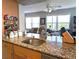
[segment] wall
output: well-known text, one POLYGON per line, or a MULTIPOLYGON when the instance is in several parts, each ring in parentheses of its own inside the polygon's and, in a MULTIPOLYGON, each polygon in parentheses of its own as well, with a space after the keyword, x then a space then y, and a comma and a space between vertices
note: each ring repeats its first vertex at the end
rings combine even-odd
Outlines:
POLYGON ((26 14, 25 13, 26 17, 39 16, 42 18, 47 16, 45 15, 63 15, 70 14, 71 16, 70 23, 70 27, 69 25, 70 29, 71 30, 72 30, 74 25, 73 24, 73 16, 76 16, 76 8, 71 8, 67 9, 63 9, 54 11, 50 14, 44 13, 46 12, 42 12, 30 13, 26 14))
POLYGON ((24 5, 23 7, 20 3, 19 5, 19 31, 22 31, 22 33, 25 29, 25 20, 24 9, 24 5))
POLYGON ((2 31, 4 34, 4 19, 3 18, 5 14, 8 14, 10 16, 17 16, 17 18, 19 14, 18 11, 18 4, 17 0, 2 0, 2 19, 3 23, 2 27, 2 31))
POLYGON ((33 13, 26 13, 25 15, 26 17, 30 17, 39 16, 41 18, 45 18, 46 16, 46 12, 37 12, 33 13))
POLYGON ((41 12, 29 13, 24 13, 25 9, 26 8, 21 5, 19 5, 20 9, 19 12, 20 12, 19 16, 20 20, 20 30, 23 31, 25 30, 25 16, 29 17, 36 16, 40 16, 42 18, 46 17, 46 15, 60 15, 64 14, 62 15, 66 14, 70 14, 71 16, 71 26, 73 21, 72 20, 72 16, 75 16, 76 14, 76 8, 72 8, 66 9, 57 10, 53 12, 50 14, 46 14, 46 12, 41 12), (22 18, 21 19, 21 17, 22 17, 22 18))
POLYGON ((70 14, 71 16, 75 16, 76 14, 76 8, 74 7, 75 8, 63 9, 57 10, 51 13, 50 15, 59 15, 70 14))
POLYGON ((7 5, 6 0, 2 0, 2 33, 4 33, 4 27, 3 23, 4 25, 3 21, 4 23, 3 16, 7 13, 6 8, 6 3, 7 5))
POLYGON ((37 15, 42 17, 46 17, 46 15, 61 15, 70 14, 71 16, 75 16, 76 14, 76 8, 70 8, 68 9, 63 9, 54 11, 50 14, 48 14, 45 12, 41 12, 31 13, 27 13, 25 14, 27 17, 32 16, 30 17, 34 16, 38 16, 37 15))
POLYGON ((70 28, 70 32, 72 33, 74 24, 73 23, 73 16, 76 16, 76 8, 68 8, 70 9, 58 10, 56 11, 51 13, 51 14, 48 15, 61 15, 70 14, 71 16, 69 28, 70 28))
MULTIPOLYGON (((26 6, 23 6, 23 5, 19 4, 19 31, 22 31, 22 32, 25 31, 25 12, 27 10, 29 11, 28 9, 26 9, 26 6)), ((30 17, 32 15, 32 16, 39 16, 40 15, 40 17, 44 17, 45 16, 45 14, 43 14, 41 15, 41 13, 39 12, 37 13, 38 15, 36 15, 36 13, 33 14, 30 14, 30 17), (35 14, 35 15, 34 15, 35 14)), ((34 10, 34 8, 32 8, 32 6, 31 6, 31 10, 34 10)), ((40 8, 39 9, 40 9, 40 8)), ((36 10, 35 10, 36 11, 36 10)))

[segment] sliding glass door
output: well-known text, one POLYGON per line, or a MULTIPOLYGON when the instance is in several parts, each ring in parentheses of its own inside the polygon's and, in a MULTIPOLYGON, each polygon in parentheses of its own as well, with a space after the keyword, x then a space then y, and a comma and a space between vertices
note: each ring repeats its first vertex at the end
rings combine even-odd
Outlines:
POLYGON ((56 16, 47 16, 47 28, 48 30, 51 26, 51 30, 54 31, 59 31, 62 27, 66 27, 64 28, 69 29, 70 17, 70 15, 60 15, 56 16))

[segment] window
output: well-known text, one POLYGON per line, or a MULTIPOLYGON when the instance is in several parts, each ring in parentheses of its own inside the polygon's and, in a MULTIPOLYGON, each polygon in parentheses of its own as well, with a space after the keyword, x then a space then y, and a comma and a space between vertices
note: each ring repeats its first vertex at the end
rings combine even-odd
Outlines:
POLYGON ((56 16, 47 16, 47 27, 48 29, 50 25, 51 27, 51 29, 55 31, 62 29, 60 28, 62 27, 66 27, 64 28, 69 29, 70 17, 70 15, 60 15, 56 16))
POLYGON ((62 15, 58 16, 58 29, 59 31, 61 27, 66 27, 64 28, 69 29, 70 17, 70 15, 62 15))
POLYGON ((39 28, 40 22, 40 17, 26 17, 26 29, 37 28, 39 28))
POLYGON ((26 20, 26 28, 31 29, 32 27, 31 26, 31 22, 32 22, 30 17, 27 17, 26 20))
POLYGON ((35 28, 39 27, 40 22, 40 18, 38 17, 33 17, 32 20, 32 27, 35 28))

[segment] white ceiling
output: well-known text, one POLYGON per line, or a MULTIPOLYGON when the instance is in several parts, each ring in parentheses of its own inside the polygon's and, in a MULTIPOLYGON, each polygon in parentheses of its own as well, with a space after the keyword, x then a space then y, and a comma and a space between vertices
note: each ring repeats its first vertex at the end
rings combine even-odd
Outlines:
POLYGON ((34 12, 45 11, 43 12, 47 11, 47 4, 49 3, 50 6, 54 6, 51 8, 55 9, 53 10, 64 9, 76 7, 76 0, 48 0, 50 1, 46 0, 48 1, 44 0, 22 0, 20 1, 22 5, 23 2, 24 4, 25 11, 23 12, 27 13, 31 13, 34 12), (60 6, 61 7, 56 7, 56 6, 60 6), (27 2, 24 2, 25 1, 27 2), (28 4, 25 4, 26 3, 28 4))
POLYGON ((37 3, 39 3, 47 0, 18 0, 19 3, 23 5, 31 5, 37 3))

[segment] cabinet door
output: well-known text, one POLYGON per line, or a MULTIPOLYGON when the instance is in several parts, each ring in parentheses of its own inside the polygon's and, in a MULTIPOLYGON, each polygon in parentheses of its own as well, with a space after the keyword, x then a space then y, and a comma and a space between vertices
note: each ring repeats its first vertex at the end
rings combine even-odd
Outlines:
POLYGON ((22 59, 41 59, 41 54, 39 52, 33 51, 29 49, 18 46, 15 45, 14 48, 14 59, 19 59, 17 58, 22 59))
POLYGON ((6 42, 2 42, 2 59, 12 59, 12 50, 11 52, 12 48, 12 44, 6 42))
POLYGON ((12 59, 13 58, 13 54, 12 49, 13 51, 12 44, 8 43, 8 59, 12 59))
POLYGON ((8 0, 7 3, 8 1, 7 7, 8 11, 8 15, 11 16, 18 16, 18 8, 19 10, 18 6, 18 2, 15 0, 8 0))
MULTIPOLYGON (((21 54, 14 54, 14 59, 34 59, 30 56, 29 56, 21 54)), ((36 59, 36 58, 35 57, 35 59, 36 59)))
POLYGON ((8 51, 8 44, 6 42, 2 42, 2 59, 8 59, 8 53, 7 55, 8 51))

